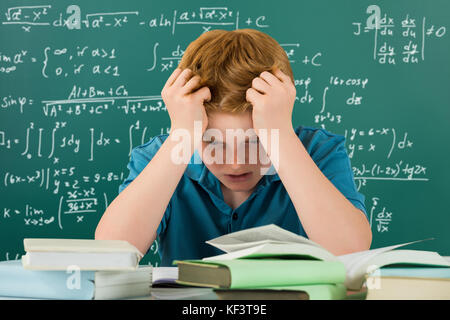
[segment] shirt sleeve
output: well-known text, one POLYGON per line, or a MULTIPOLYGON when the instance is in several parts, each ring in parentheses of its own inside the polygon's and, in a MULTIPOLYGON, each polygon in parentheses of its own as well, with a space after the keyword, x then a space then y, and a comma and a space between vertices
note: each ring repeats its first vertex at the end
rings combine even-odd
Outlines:
MULTIPOLYGON (((157 152, 161 146, 165 139, 163 139, 159 136, 155 136, 150 141, 145 144, 136 147, 132 149, 129 162, 127 166, 129 170, 129 174, 128 176, 119 187, 119 194, 139 175, 151 160, 157 152)), ((171 200, 166 209, 162 219, 157 229, 157 233, 158 237, 161 233, 165 232, 170 215, 171 209, 171 200)))
POLYGON ((362 211, 367 219, 368 217, 365 205, 365 197, 362 193, 358 192, 356 186, 350 160, 345 145, 345 137, 341 135, 333 134, 323 129, 320 129, 314 133, 312 140, 317 140, 312 145, 310 152, 312 158, 318 167, 322 172, 333 184, 354 206, 362 211))

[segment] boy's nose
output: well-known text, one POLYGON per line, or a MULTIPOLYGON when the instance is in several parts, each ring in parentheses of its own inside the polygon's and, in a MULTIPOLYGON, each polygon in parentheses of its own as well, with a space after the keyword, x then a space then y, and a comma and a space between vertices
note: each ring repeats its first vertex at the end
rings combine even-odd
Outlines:
POLYGON ((246 164, 246 152, 245 147, 238 147, 236 146, 234 150, 233 165, 232 163, 233 168, 238 168, 245 164, 246 164))
POLYGON ((238 164, 237 161, 235 161, 231 164, 230 165, 231 169, 234 171, 239 171, 239 169, 243 166, 242 164, 238 164))

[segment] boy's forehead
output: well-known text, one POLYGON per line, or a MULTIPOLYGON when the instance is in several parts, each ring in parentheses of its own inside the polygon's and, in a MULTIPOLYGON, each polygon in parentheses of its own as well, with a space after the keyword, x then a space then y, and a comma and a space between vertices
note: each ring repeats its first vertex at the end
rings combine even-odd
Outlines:
POLYGON ((215 128, 210 128, 204 131, 203 137, 203 141, 224 141, 231 142, 237 139, 237 141, 258 141, 258 136, 253 128, 243 129, 244 128, 231 129, 227 128, 224 132, 215 128))
POLYGON ((230 139, 242 139, 247 141, 251 139, 253 140, 257 138, 256 133, 253 128, 253 122, 251 116, 251 112, 234 113, 220 112, 215 111, 215 112, 208 114, 208 125, 203 136, 204 140, 227 141, 230 139))
POLYGON ((253 123, 251 115, 251 112, 232 113, 226 112, 215 111, 208 114, 208 124, 207 129, 217 129, 221 131, 225 135, 227 129, 235 129, 233 130, 241 129, 245 131, 253 128, 253 123))

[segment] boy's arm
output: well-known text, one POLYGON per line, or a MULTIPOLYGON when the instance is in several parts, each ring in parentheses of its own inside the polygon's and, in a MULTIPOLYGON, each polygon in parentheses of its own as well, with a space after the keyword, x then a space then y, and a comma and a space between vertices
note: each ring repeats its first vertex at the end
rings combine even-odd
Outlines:
POLYGON ((196 120, 202 124, 202 135, 207 125, 207 118, 203 103, 207 100, 211 100, 211 92, 207 86, 199 88, 201 79, 198 75, 194 76, 192 70, 176 68, 168 79, 161 93, 169 114, 171 122, 171 130, 169 135, 155 155, 143 170, 114 200, 107 208, 98 225, 95 234, 95 239, 115 239, 126 240, 145 253, 157 236, 157 229, 172 196, 188 164, 197 143, 194 139, 201 141, 201 135, 197 138, 194 134, 196 120), (182 153, 182 161, 174 159, 182 153))
POLYGON ((364 213, 353 205, 327 178, 317 166, 294 131, 280 133, 279 164, 278 173, 292 201, 304 229, 310 239, 318 243, 335 255, 345 254, 369 249, 371 244, 372 236, 370 225, 364 213))
MULTIPOLYGON (((144 254, 156 238, 157 229, 163 217, 164 213, 175 190, 188 164, 183 162, 178 164, 172 160, 171 156, 173 148, 183 142, 175 142, 171 133, 164 142, 153 158, 136 178, 113 200, 104 213, 95 231, 95 239, 116 239, 125 240, 132 244, 144 254)), ((192 146, 188 145, 186 150, 192 150, 192 146)))
POLYGON ((318 243, 335 255, 339 255, 369 249, 372 238, 371 228, 366 216, 349 201, 328 179, 317 166, 292 128, 292 111, 296 96, 296 90, 292 79, 278 68, 274 68, 273 73, 265 71, 252 81, 252 87, 246 91, 246 99, 253 104, 252 118, 254 127, 258 135, 261 130, 279 130, 278 149, 268 141, 262 143, 277 171, 292 201, 304 229, 310 239, 318 243))

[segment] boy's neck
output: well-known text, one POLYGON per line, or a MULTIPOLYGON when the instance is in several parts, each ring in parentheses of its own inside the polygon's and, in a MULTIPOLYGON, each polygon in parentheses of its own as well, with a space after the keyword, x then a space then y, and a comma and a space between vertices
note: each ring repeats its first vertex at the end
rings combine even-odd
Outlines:
POLYGON ((234 191, 228 188, 221 183, 220 184, 224 200, 224 202, 228 204, 233 210, 240 206, 252 193, 254 189, 247 191, 234 191))

